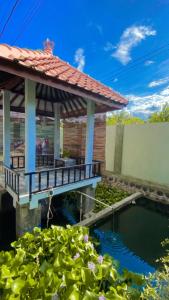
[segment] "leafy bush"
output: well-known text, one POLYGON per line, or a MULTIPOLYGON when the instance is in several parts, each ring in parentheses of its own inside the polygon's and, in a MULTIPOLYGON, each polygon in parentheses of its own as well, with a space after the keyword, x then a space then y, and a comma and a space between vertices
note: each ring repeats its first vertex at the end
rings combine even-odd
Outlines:
MULTIPOLYGON (((98 184, 96 188, 95 198, 103 202, 108 205, 111 205, 123 199, 128 196, 129 196, 129 193, 122 190, 118 188, 110 186, 111 185, 106 184, 103 182, 102 182, 98 184)), ((94 212, 97 212, 106 207, 97 202, 95 202, 95 205, 94 212)))
POLYGON ((33 233, 27 233, 18 240, 12 244, 14 250, 7 252, 0 252, 0 262, 1 266, 0 273, 0 299, 7 300, 25 300, 29 299, 33 300, 48 299, 57 300, 55 299, 68 300, 102 300, 107 299, 111 300, 139 299, 141 293, 137 290, 132 288, 133 284, 138 285, 142 284, 142 278, 138 275, 126 271, 123 275, 119 275, 111 258, 108 255, 103 257, 98 255, 88 235, 88 229, 83 227, 75 227, 67 226, 67 228, 53 226, 49 229, 41 231, 38 227, 34 229, 33 233))
POLYGON ((147 278, 147 282, 143 292, 142 295, 142 299, 151 300, 165 300, 169 299, 169 238, 162 242, 162 246, 164 247, 168 247, 166 250, 166 254, 162 259, 161 257, 158 261, 162 263, 162 267, 153 274, 152 274, 147 278))

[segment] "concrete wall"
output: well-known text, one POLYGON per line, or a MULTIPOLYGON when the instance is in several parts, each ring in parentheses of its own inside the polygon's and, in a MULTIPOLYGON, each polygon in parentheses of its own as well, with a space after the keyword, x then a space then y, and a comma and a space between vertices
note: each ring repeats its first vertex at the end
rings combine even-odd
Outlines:
POLYGON ((110 171, 114 171, 114 164, 115 148, 116 131, 116 125, 114 126, 106 126, 106 146, 105 150, 106 162, 106 170, 110 171))
MULTIPOLYGON (((121 175, 129 176, 140 179, 156 183, 165 185, 169 185, 169 123, 154 123, 156 124, 133 125, 128 125, 124 126, 123 139, 122 152, 122 156, 121 175)), ((116 126, 107 126, 106 131, 106 170, 114 172, 115 156, 115 144, 117 143, 116 138, 116 126)))

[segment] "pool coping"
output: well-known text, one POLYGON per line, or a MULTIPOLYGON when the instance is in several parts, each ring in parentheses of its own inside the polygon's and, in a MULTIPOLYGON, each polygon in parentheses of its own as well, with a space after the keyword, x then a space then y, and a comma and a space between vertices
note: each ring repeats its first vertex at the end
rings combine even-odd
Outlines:
POLYGON ((115 212, 131 203, 137 199, 143 196, 143 193, 139 192, 137 192, 125 198, 120 201, 115 203, 109 207, 104 209, 97 213, 92 213, 92 216, 89 217, 80 222, 75 224, 74 226, 90 226, 98 221, 99 221, 110 215, 115 212))

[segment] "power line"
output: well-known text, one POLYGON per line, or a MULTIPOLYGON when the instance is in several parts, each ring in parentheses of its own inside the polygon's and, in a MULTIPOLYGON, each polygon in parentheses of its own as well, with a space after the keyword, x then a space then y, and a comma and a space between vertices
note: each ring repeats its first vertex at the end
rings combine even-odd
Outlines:
POLYGON ((25 22, 24 22, 20 31, 17 36, 13 42, 15 44, 21 37, 27 29, 33 18, 35 16, 39 9, 42 3, 42 1, 40 0, 38 1, 36 1, 35 4, 30 11, 30 13, 28 9, 28 12, 24 19, 25 19, 25 22))
POLYGON ((129 72, 127 71, 131 69, 136 66, 137 66, 142 63, 146 61, 148 59, 155 57, 155 56, 160 54, 164 51, 168 51, 169 49, 169 43, 168 43, 164 45, 156 49, 155 49, 140 57, 139 57, 136 59, 126 67, 125 68, 123 67, 118 68, 114 71, 106 72, 108 73, 103 73, 102 80, 106 78, 108 77, 106 76, 116 77, 123 73, 129 72), (166 48, 168 49, 165 49, 166 48))
POLYGON ((3 35, 6 28, 15 10, 20 0, 16 0, 14 4, 15 5, 13 5, 8 17, 7 18, 7 19, 0 33, 0 37, 2 37, 2 35, 3 35))
MULTIPOLYGON (((125 74, 129 72, 128 71, 134 70, 141 64, 143 64, 146 60, 145 56, 144 58, 140 59, 141 60, 137 62, 132 64, 124 69, 116 73, 111 73, 111 72, 105 76, 101 77, 101 80, 107 80, 112 78, 113 80, 113 76, 115 78, 121 76, 119 77, 123 77, 123 75, 127 75, 125 74)), ((154 54, 150 56, 148 57, 151 58, 152 58, 157 56, 162 53, 164 53, 169 50, 169 46, 168 44, 168 49, 166 49, 158 51, 159 52, 154 54)))

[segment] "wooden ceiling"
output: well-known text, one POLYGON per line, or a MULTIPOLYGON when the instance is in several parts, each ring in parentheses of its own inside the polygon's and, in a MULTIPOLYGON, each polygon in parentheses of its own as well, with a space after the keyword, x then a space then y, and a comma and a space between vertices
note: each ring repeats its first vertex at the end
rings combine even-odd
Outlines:
MULTIPOLYGON (((36 114, 45 116, 54 117, 54 103, 58 102, 61 103, 61 118, 76 117, 86 115, 87 107, 87 99, 81 96, 75 95, 66 91, 49 86, 45 85, 41 83, 36 83, 36 114)), ((25 108, 24 85, 24 78, 19 77, 8 73, 1 70, 0 75, 0 90, 6 89, 11 91, 11 100, 10 98, 11 106, 11 111, 19 112, 24 113, 25 108)), ((103 113, 108 111, 113 110, 113 107, 109 108, 102 103, 96 103, 96 113, 103 113)), ((3 102, 2 95, 2 91, 0 94, 0 109, 2 109, 3 102)))

